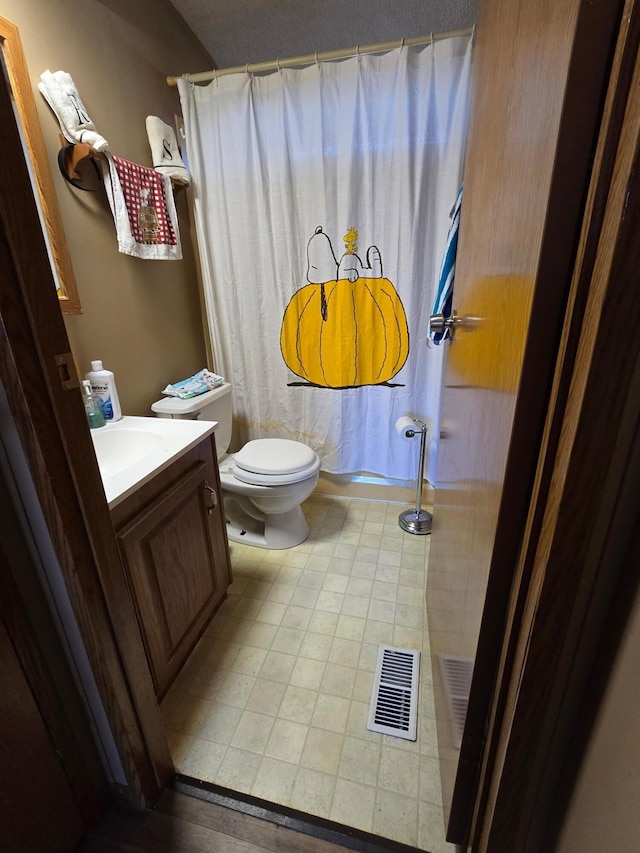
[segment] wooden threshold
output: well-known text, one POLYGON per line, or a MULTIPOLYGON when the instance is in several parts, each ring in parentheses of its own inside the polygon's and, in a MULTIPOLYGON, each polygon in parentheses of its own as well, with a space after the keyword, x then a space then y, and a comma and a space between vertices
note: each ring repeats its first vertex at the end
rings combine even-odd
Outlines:
MULTIPOLYGON (((411 853, 416 849, 412 846, 345 825, 292 808, 180 774, 176 774, 172 784, 175 791, 210 804, 219 810, 212 813, 225 822, 239 820, 231 815, 234 811, 254 820, 265 821, 280 827, 317 839, 321 846, 312 848, 318 853, 335 850, 353 850, 359 853, 411 853)), ((307 850, 303 847, 295 849, 307 850)))
POLYGON ((164 790, 154 811, 140 812, 121 807, 113 809, 96 832, 79 845, 76 853, 136 853, 142 851, 153 853, 199 853, 215 851, 222 853, 344 853, 355 850, 365 853, 414 853, 415 848, 371 836, 371 842, 362 833, 290 810, 279 810, 256 798, 250 803, 240 800, 231 792, 224 794, 205 790, 216 786, 202 786, 196 780, 184 781, 189 777, 179 777, 174 785, 184 790, 164 790), (199 788, 199 796, 191 796, 182 791, 192 790, 199 788), (320 832, 330 834, 331 838, 321 837, 320 832), (246 810, 260 811, 259 816, 246 810))

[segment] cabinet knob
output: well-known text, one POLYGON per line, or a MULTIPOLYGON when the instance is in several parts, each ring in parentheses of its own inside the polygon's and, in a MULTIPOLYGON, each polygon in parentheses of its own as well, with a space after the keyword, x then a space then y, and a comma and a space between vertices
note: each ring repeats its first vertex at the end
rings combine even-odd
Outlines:
POLYGON ((218 499, 216 490, 209 486, 209 484, 205 482, 204 487, 205 495, 205 499, 207 507, 208 514, 211 514, 218 504, 218 499))

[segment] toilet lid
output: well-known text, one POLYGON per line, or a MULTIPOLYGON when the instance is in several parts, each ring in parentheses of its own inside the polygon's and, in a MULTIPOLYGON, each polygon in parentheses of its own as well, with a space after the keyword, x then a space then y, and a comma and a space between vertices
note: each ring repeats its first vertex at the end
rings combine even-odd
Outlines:
POLYGON ((248 472, 267 475, 282 476, 304 471, 314 464, 317 458, 316 453, 308 446, 300 442, 283 439, 257 439, 249 442, 239 451, 235 455, 234 459, 236 466, 248 472))

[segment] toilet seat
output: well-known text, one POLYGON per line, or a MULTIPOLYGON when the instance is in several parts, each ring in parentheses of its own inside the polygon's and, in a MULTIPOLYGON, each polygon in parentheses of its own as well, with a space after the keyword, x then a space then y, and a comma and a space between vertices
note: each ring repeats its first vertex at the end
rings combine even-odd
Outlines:
POLYGON ((235 454, 234 476, 240 481, 255 485, 280 485, 297 483, 314 475, 319 469, 321 463, 316 453, 308 446, 299 442, 285 439, 258 439, 249 442, 235 454))

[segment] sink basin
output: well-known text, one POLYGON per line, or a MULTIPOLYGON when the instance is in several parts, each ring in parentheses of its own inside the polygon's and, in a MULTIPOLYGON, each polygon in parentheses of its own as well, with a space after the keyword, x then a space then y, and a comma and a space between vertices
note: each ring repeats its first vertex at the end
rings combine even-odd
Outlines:
POLYGON ((106 497, 111 509, 215 430, 218 422, 147 417, 126 416, 118 421, 90 431, 106 497))
POLYGON ((105 429, 92 431, 92 436, 102 478, 110 478, 124 469, 144 459, 147 455, 155 453, 162 444, 162 436, 157 433, 142 429, 137 431, 123 426, 122 428, 105 429))

